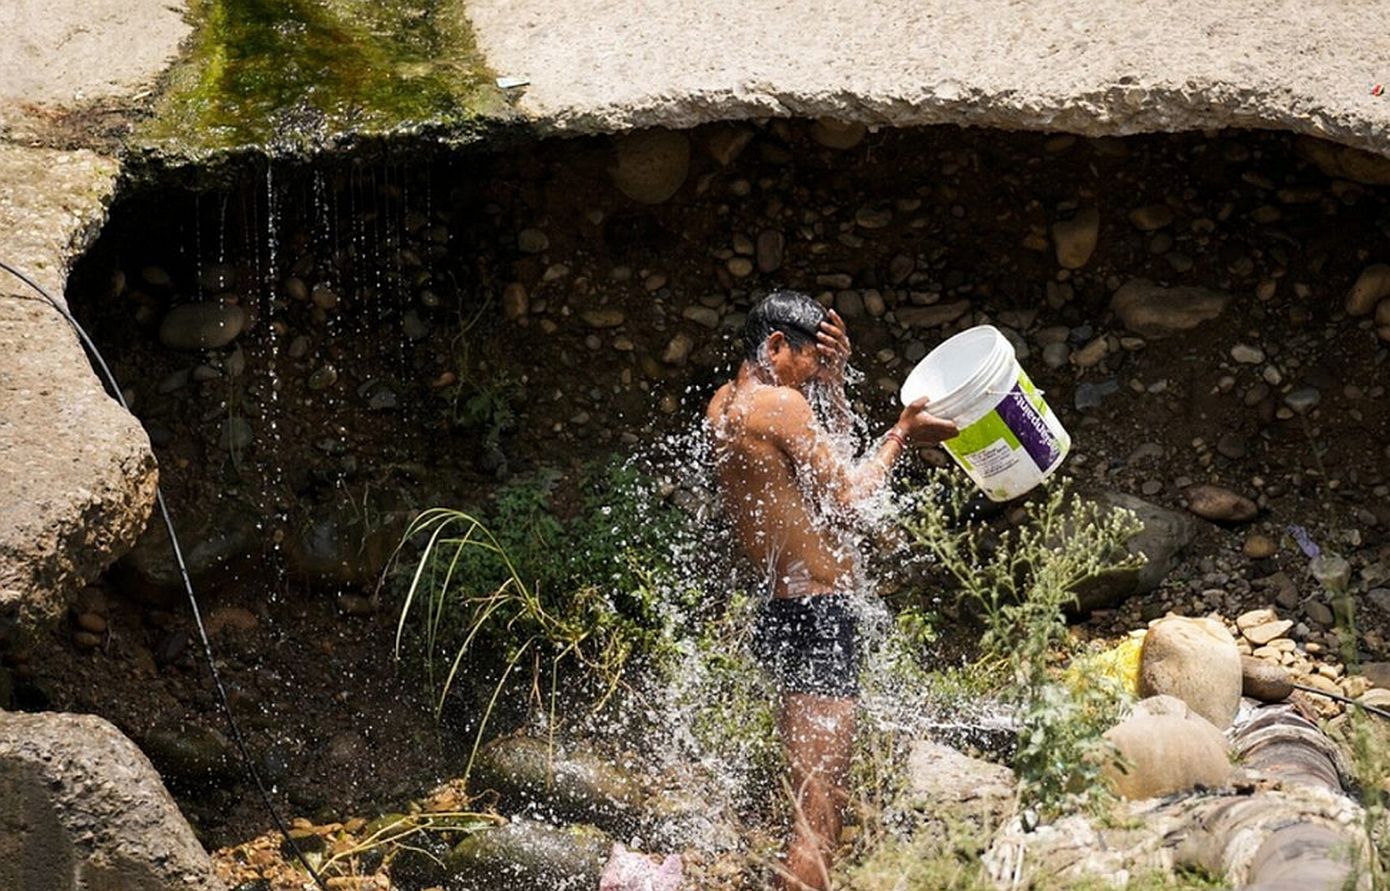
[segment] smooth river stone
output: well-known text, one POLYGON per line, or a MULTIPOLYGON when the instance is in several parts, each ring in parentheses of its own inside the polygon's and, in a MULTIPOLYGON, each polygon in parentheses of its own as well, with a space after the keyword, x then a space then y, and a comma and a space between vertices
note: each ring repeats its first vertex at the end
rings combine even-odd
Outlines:
POLYGON ((178 350, 193 350, 216 349, 231 343, 244 330, 247 320, 247 313, 240 306, 212 303, 193 303, 174 307, 165 315, 159 330, 160 341, 167 347, 178 350))

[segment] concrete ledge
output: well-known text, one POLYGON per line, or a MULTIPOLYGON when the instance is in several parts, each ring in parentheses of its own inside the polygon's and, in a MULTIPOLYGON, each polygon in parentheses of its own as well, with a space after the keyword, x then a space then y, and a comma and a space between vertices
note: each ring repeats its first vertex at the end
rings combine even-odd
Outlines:
MULTIPOLYGON (((153 503, 156 474, 153 454, 138 422, 105 393, 70 327, 54 309, 8 273, 0 273, 0 465, 6 468, 0 476, 0 637, 16 624, 30 629, 61 617, 69 595, 129 548, 143 527, 153 503)), ((116 178, 116 163, 91 152, 60 152, 0 145, 0 256, 61 299, 68 261, 84 247, 102 220, 116 178)))
POLYGON ((581 134, 657 126, 686 127, 719 120, 775 116, 819 116, 897 126, 945 123, 1103 135, 1229 127, 1266 127, 1314 135, 1359 148, 1390 154, 1390 96, 1371 96, 1372 83, 1390 80, 1390 32, 1376 24, 1390 16, 1385 0, 1350 7, 1341 3, 1268 4, 1245 0, 1181 0, 1165 5, 1102 0, 1087 3, 921 0, 708 0, 698 3, 653 3, 630 0, 577 0, 566 5, 562 23, 548 0, 471 0, 468 11, 488 64, 500 74, 530 79, 517 106, 542 132, 581 134))

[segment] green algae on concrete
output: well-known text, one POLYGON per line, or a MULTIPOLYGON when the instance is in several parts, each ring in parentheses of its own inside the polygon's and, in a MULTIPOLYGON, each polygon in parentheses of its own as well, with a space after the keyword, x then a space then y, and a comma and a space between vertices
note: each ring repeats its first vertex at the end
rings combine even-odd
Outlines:
POLYGON ((475 47, 460 0, 195 0, 191 8, 197 27, 186 58, 175 67, 154 116, 137 131, 135 144, 168 157, 194 159, 222 151, 256 148, 278 156, 327 146, 359 136, 429 129, 446 135, 466 132, 482 116, 505 116, 507 106, 475 47))

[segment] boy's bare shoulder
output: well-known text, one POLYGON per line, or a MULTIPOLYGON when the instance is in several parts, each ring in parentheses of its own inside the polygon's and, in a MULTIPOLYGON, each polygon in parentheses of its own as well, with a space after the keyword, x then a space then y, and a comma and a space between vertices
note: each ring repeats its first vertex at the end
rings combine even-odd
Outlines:
POLYGON ((804 395, 796 388, 784 386, 765 386, 750 394, 748 406, 750 426, 760 429, 780 429, 789 426, 802 427, 810 420, 811 409, 804 395))

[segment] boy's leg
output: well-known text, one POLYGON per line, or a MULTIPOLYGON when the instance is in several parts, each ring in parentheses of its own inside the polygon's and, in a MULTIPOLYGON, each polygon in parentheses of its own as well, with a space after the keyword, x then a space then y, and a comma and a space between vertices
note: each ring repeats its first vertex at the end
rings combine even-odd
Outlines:
POLYGON ((843 810, 848 798, 846 789, 855 731, 856 699, 787 692, 782 698, 780 730, 789 765, 794 804, 794 823, 786 854, 786 874, 779 878, 778 887, 792 891, 827 891, 829 887, 830 856, 839 842, 843 810))

